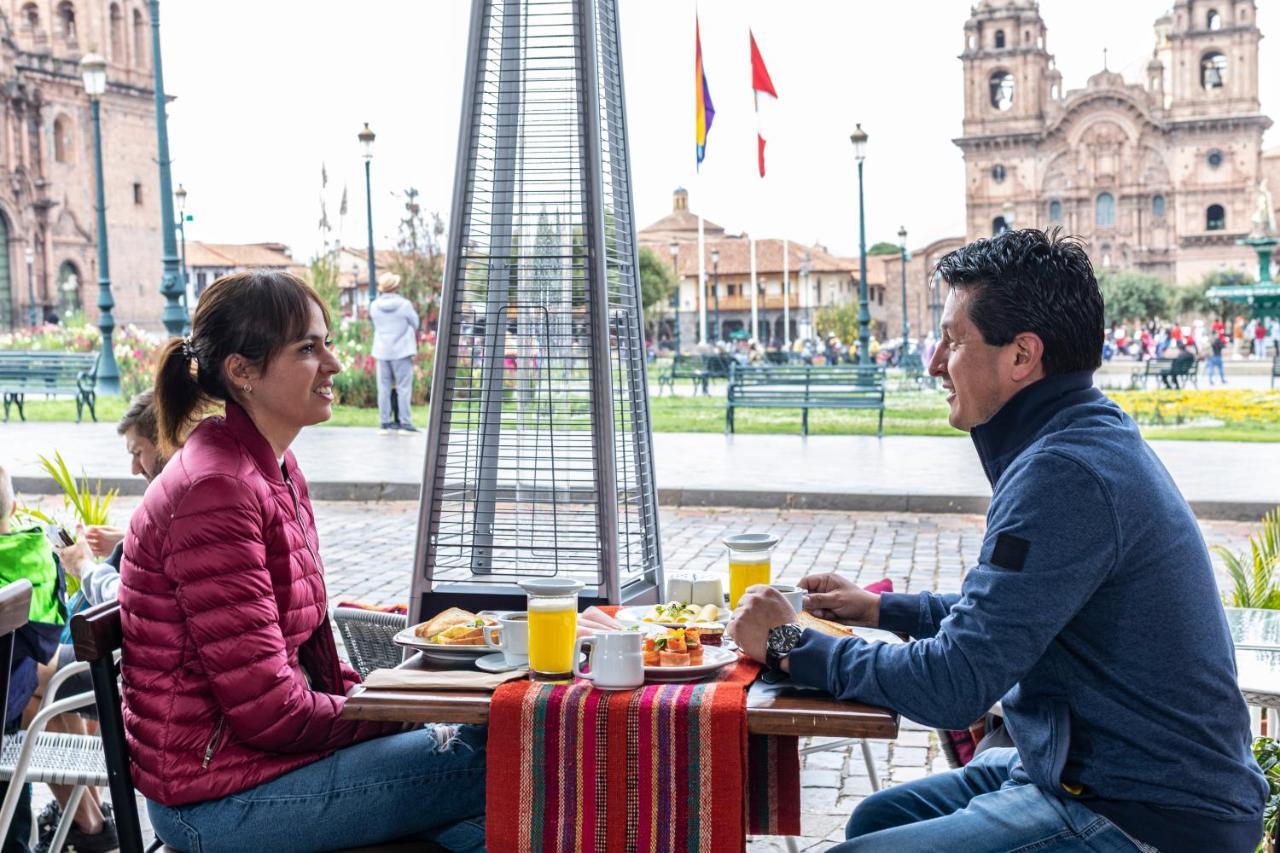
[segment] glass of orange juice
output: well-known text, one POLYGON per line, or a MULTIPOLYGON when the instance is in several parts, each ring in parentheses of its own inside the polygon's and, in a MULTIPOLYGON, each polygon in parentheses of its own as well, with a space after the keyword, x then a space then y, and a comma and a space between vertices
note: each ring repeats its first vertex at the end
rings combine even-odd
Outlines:
POLYGON ((578 594, 585 585, 580 581, 562 578, 539 578, 519 581, 528 597, 528 642, 530 675, 533 679, 543 681, 567 681, 572 679, 573 655, 576 633, 578 594))
POLYGON ((771 555, 779 540, 776 535, 763 533, 748 533, 728 536, 723 541, 728 550, 729 570, 729 605, 731 609, 736 608, 742 595, 748 587, 759 584, 764 585, 771 583, 771 555))

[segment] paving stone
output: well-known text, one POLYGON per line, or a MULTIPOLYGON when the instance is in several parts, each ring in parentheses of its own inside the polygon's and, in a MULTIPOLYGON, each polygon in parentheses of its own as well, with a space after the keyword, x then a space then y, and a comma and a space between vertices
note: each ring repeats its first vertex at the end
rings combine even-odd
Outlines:
POLYGON ((801 786, 805 788, 839 788, 841 783, 841 773, 837 770, 803 769, 800 774, 801 786))

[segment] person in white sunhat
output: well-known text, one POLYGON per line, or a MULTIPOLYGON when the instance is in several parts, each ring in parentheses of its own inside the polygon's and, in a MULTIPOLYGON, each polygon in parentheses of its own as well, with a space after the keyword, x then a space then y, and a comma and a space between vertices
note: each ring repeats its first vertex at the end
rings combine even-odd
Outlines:
POLYGON ((378 296, 370 307, 370 316, 374 329, 372 356, 377 362, 377 390, 381 434, 389 434, 393 429, 408 433, 419 432, 411 423, 411 402, 413 379, 413 359, 417 352, 417 334, 421 322, 411 302, 399 294, 401 276, 390 272, 379 275, 377 282, 378 296), (391 396, 393 388, 397 397, 397 411, 393 416, 391 396))

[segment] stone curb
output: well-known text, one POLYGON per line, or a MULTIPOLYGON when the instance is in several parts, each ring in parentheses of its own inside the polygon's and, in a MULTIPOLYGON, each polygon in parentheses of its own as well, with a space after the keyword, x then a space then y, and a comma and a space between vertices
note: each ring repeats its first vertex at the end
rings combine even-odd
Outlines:
MULTIPOLYGON (((990 497, 978 495, 936 495, 928 494, 811 492, 780 490, 658 488, 658 502, 662 506, 715 508, 782 509, 817 511, 866 511, 923 514, 986 514, 990 497)), ((314 500, 367 502, 376 501, 416 501, 421 489, 418 483, 334 482, 309 482, 310 495, 314 500)), ((1192 500, 1190 505, 1196 517, 1203 520, 1258 522, 1268 512, 1276 508, 1274 503, 1234 501, 1192 500)), ((20 494, 47 495, 59 493, 50 479, 32 477, 14 477, 13 486, 20 494)), ((102 478, 102 489, 117 489, 122 496, 141 496, 145 488, 144 481, 136 477, 123 478, 102 478)))

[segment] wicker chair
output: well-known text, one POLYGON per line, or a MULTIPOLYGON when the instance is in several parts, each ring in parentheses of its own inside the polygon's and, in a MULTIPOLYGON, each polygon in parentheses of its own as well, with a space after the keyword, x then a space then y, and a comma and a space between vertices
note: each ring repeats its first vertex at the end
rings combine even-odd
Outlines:
POLYGON ((333 611, 333 620, 349 656, 352 667, 364 678, 374 669, 393 668, 403 661, 403 652, 391 639, 407 626, 407 617, 403 615, 355 608, 339 607, 333 611))

